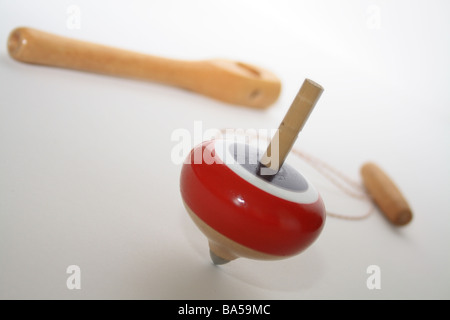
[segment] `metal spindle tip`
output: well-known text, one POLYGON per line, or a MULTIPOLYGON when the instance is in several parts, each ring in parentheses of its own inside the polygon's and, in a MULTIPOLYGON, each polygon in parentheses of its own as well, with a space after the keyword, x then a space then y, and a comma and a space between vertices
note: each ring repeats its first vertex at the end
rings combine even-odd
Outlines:
POLYGON ((218 256, 211 250, 210 251, 210 256, 212 261, 214 265, 222 265, 227 263, 231 261, 229 260, 227 260, 218 256))

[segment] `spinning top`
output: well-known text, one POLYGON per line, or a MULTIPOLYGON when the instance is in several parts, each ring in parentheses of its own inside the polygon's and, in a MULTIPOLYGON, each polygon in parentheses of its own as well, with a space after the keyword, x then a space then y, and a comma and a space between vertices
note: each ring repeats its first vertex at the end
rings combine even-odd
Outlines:
POLYGON ((182 167, 180 183, 183 201, 188 213, 196 225, 208 238, 211 258, 214 264, 222 264, 239 257, 244 257, 263 260, 273 260, 286 258, 297 254, 309 246, 319 235, 324 225, 326 213, 323 202, 318 192, 306 178, 284 161, 302 128, 323 90, 321 86, 308 79, 305 81, 264 154, 256 148, 232 139, 219 139, 206 141, 193 148, 182 167))

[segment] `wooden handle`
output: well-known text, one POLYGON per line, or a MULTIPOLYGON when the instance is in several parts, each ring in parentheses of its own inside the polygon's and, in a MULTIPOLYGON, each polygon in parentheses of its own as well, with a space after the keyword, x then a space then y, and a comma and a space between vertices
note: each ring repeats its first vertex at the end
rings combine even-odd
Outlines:
POLYGON ((127 77, 159 82, 184 88, 226 102, 256 108, 266 108, 276 101, 280 93, 281 83, 275 75, 264 69, 244 63, 226 60, 184 61, 153 56, 72 39, 29 28, 21 27, 12 31, 8 40, 8 49, 10 56, 19 61, 36 64, 66 68, 117 76, 127 77))
POLYGON ((296 140, 299 133, 302 129, 315 105, 319 99, 324 89, 320 85, 306 78, 297 95, 291 105, 261 160, 261 163, 275 173, 281 168, 287 156, 296 140))
POLYGON ((412 212, 407 202, 399 189, 381 168, 372 163, 366 163, 361 168, 361 173, 365 187, 375 202, 383 213, 388 219, 392 223, 395 225, 400 226, 408 224, 412 218, 412 212))

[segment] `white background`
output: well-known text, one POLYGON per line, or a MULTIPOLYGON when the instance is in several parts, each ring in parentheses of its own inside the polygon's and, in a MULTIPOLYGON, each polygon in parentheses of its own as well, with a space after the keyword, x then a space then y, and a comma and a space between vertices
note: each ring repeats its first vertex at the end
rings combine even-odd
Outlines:
MULTIPOLYGON (((32 298, 219 299, 389 299, 450 298, 450 211, 450 36, 449 1, 438 1, 172 1, 1 1, 0 6, 0 91, 0 299, 32 298), (203 128, 276 128, 305 77, 315 80, 326 89, 295 146, 324 160, 358 181, 360 167, 367 159, 378 163, 394 179, 410 203, 415 219, 405 228, 393 228, 378 211, 363 221, 348 221, 329 217, 321 236, 306 252, 286 260, 270 262, 241 259, 220 267, 211 265, 206 240, 186 215, 179 192, 180 164, 171 161, 172 132, 179 127, 194 132, 194 121, 202 121, 203 128), (22 24, 58 34, 156 55, 182 59, 230 58, 269 68, 282 79, 283 89, 279 100, 266 112, 229 105, 185 91, 156 84, 18 63, 9 57, 6 50, 8 33, 22 24), (81 290, 66 289, 66 267, 75 264, 81 267, 81 290), (375 264, 381 268, 381 290, 368 290, 366 267, 375 264), (67 25, 71 4, 80 8, 80 29, 70 29, 67 25)), ((352 214, 366 211, 366 207, 341 194, 319 175, 291 156, 292 163, 315 183, 329 210, 352 214)))

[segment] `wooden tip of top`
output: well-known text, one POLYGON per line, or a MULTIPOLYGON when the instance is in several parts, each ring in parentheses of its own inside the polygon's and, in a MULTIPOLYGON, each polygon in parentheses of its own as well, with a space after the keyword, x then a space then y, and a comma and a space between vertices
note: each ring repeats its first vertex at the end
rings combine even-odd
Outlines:
POLYGON ((324 89, 321 85, 314 81, 310 79, 306 78, 304 81, 304 83, 308 83, 317 88, 321 90, 322 91, 324 91, 324 89))

